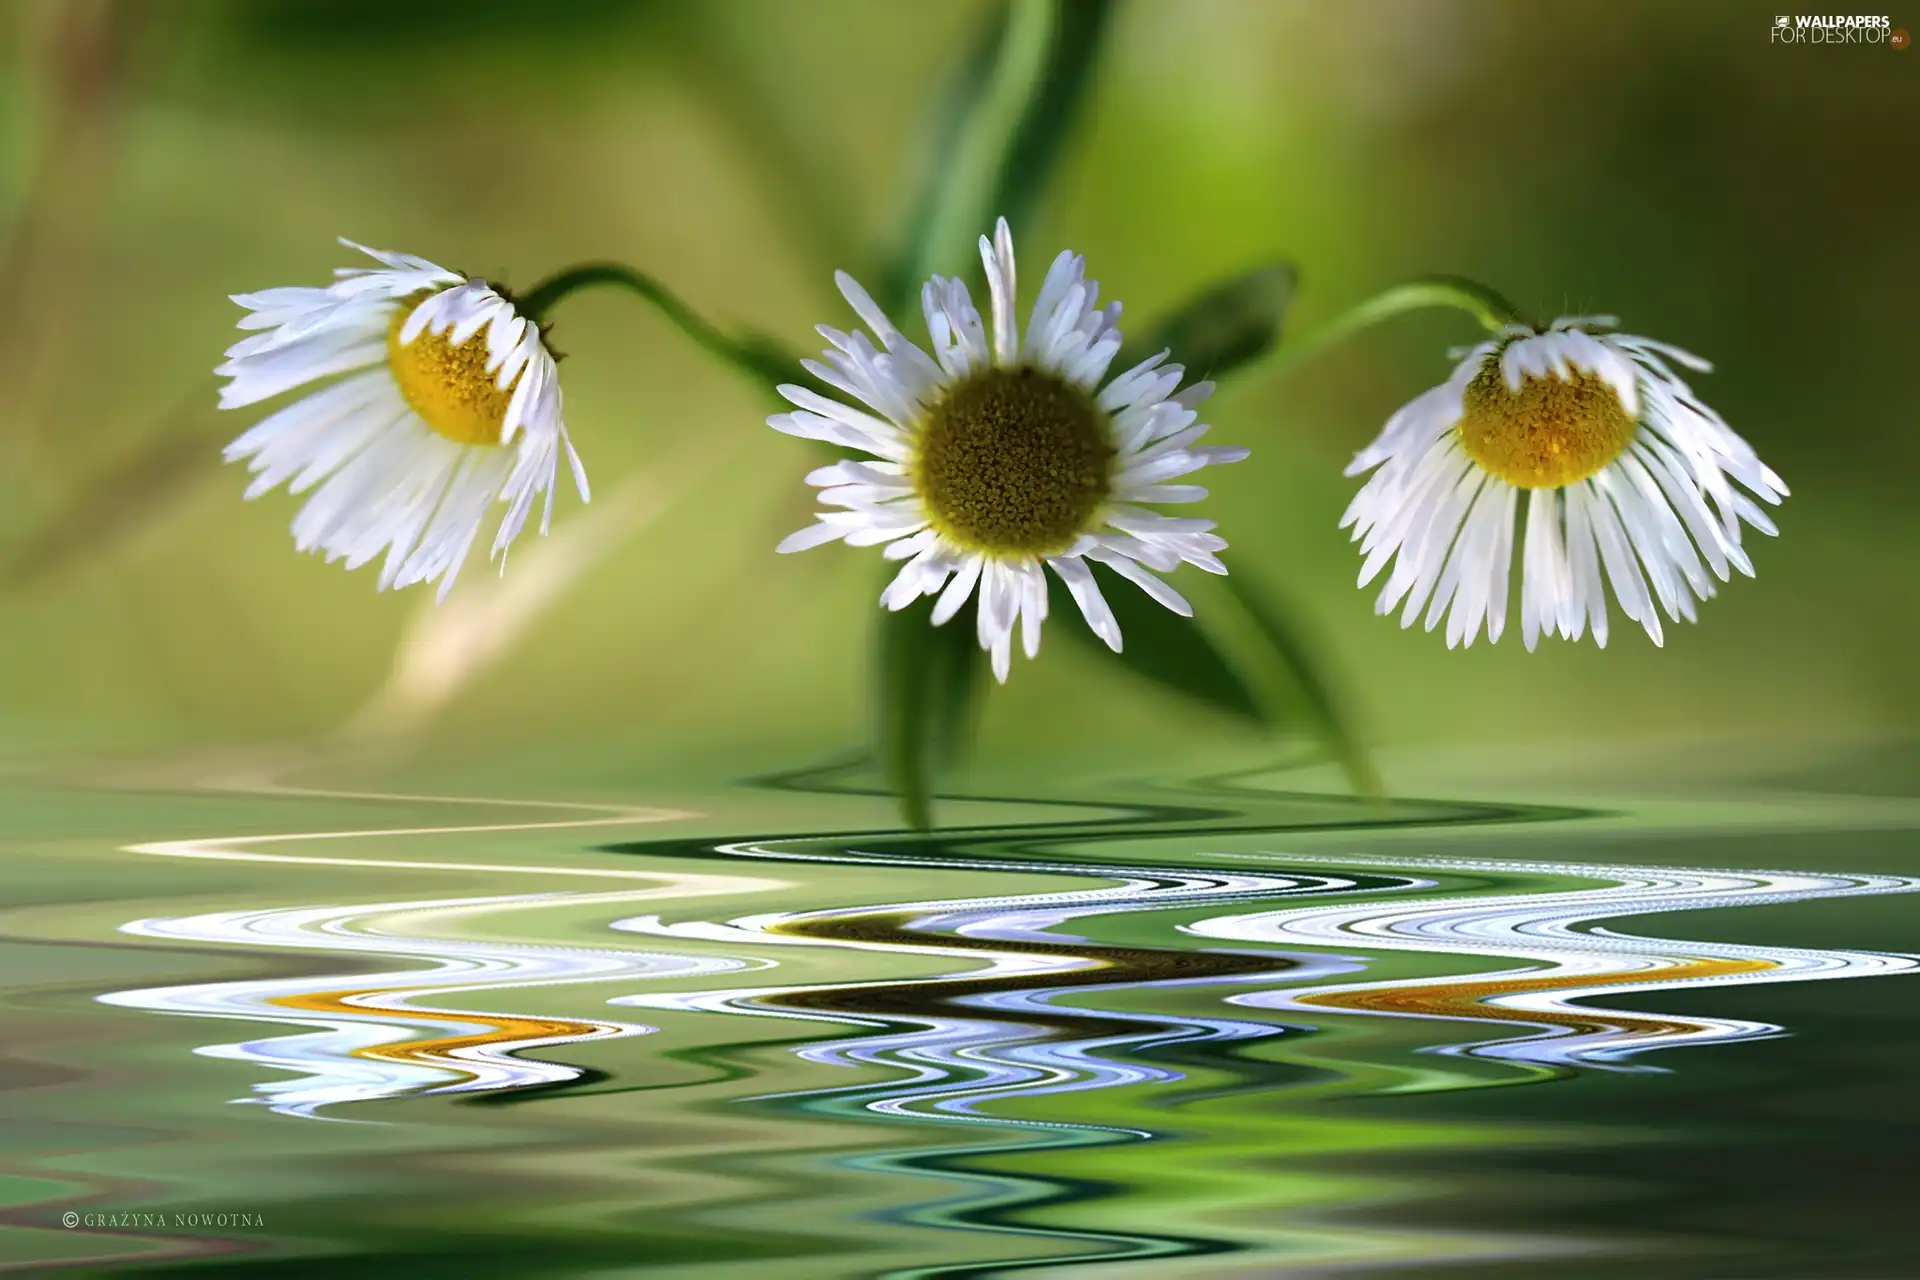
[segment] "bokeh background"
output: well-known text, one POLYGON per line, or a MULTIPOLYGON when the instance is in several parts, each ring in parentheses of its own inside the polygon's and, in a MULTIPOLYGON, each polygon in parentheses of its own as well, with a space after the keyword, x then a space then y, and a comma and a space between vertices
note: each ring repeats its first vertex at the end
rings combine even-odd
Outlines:
MULTIPOLYGON (((989 14, 985 4, 416 0, 10 0, 0 79, 0 756, 161 753, 224 743, 381 739, 425 759, 491 758, 536 771, 560 742, 612 779, 697 759, 741 770, 817 756, 861 739, 876 577, 872 554, 833 549, 778 559, 772 545, 807 519, 807 445, 766 430, 761 396, 626 296, 578 295, 557 314, 570 425, 596 483, 591 509, 563 500, 548 546, 522 545, 504 589, 477 559, 446 607, 292 551, 286 494, 247 503, 218 450, 259 412, 217 413, 212 367, 235 336, 230 292, 326 279, 345 235, 523 286, 583 258, 618 258, 658 274, 709 316, 811 350, 814 322, 849 323, 832 269, 874 270, 899 231, 927 101, 989 14)), ((1441 377, 1472 323, 1450 313, 1408 317, 1281 377, 1247 377, 1213 402, 1216 435, 1256 451, 1213 483, 1230 562, 1289 602, 1377 744, 1550 746, 1678 734, 1760 739, 1905 735, 1920 717, 1916 384, 1913 237, 1920 172, 1920 54, 1886 47, 1775 47, 1761 5, 1477 0, 1136 0, 1119 10, 1082 119, 1020 248, 1030 264, 1070 245, 1139 322, 1242 267, 1284 256, 1303 272, 1294 333, 1395 280, 1439 271, 1479 277, 1536 313, 1605 311, 1717 362, 1699 388, 1793 486, 1778 540, 1756 540, 1757 581, 1738 580, 1657 650, 1617 616, 1611 646, 1503 643, 1462 653, 1375 616, 1338 518, 1353 488, 1340 469, 1394 407, 1441 377)), ((1000 761, 1184 753, 1253 735, 1100 664, 1057 637, 990 700, 983 746, 1000 761)))

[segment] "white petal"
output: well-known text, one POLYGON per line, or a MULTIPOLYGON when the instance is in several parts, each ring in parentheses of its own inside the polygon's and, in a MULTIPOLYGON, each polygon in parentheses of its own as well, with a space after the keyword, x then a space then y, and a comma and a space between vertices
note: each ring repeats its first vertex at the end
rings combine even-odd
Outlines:
POLYGON ((981 236, 979 246, 991 297, 993 342, 996 360, 1004 366, 1011 366, 1017 361, 1019 352, 1019 331, 1016 313, 1016 270, 1010 230, 1006 218, 997 219, 993 241, 981 236))
POLYGON ((1122 650, 1122 638, 1119 626, 1087 564, 1081 558, 1064 556, 1050 559, 1048 563, 1067 587, 1091 629, 1116 653, 1122 650))
POLYGON ((1177 591, 1132 560, 1118 555, 1103 555, 1096 553, 1096 557, 1115 571, 1142 588, 1155 601, 1176 614, 1191 617, 1193 612, 1190 603, 1177 591))
POLYGON ((844 526, 827 524, 823 522, 806 527, 784 538, 775 548, 778 554, 788 554, 809 549, 843 539, 850 530, 844 526))
POLYGON ((985 561, 983 557, 975 555, 968 557, 959 565, 955 575, 943 591, 932 612, 933 625, 943 625, 952 618, 967 601, 981 577, 985 561))

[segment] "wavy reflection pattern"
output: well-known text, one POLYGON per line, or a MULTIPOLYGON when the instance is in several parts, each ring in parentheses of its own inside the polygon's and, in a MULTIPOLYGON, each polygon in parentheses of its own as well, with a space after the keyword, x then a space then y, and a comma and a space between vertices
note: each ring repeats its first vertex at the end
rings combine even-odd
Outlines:
MULTIPOLYGON (((1526 961, 1521 967, 1471 975, 1354 982, 1232 997, 1233 1003, 1302 1013, 1335 1008, 1394 1017, 1465 1020, 1498 1026, 1498 1037, 1435 1047, 1434 1051, 1555 1067, 1578 1065, 1625 1068, 1629 1057, 1649 1050, 1763 1038, 1783 1033, 1775 1024, 1704 1016, 1652 1015, 1575 1003, 1628 993, 1703 986, 1876 976, 1911 971, 1919 962, 1911 955, 1680 941, 1626 934, 1593 922, 1625 916, 1913 891, 1920 881, 1906 877, 1441 859, 1406 859, 1389 864, 1398 869, 1579 878, 1613 883, 1578 890, 1317 905, 1218 917, 1186 926, 1196 936, 1270 945, 1346 946, 1526 961)), ((1341 859, 1342 867, 1370 865, 1361 859, 1341 859)), ((1286 856, 1294 864, 1316 860, 1286 856)))
MULTIPOLYGON (((636 995, 613 1001, 620 1005, 818 1020, 885 1030, 910 1021, 914 1029, 832 1041, 797 1050, 807 1060, 839 1065, 887 1065, 910 1073, 869 1101, 868 1110, 888 1115, 975 1116, 982 1102, 1182 1078, 1179 1071, 1117 1056, 1180 1044, 1220 1043, 1270 1037, 1284 1029, 1270 1021, 1061 1009, 1055 998, 1189 986, 1328 977, 1361 967, 1343 960, 1272 954, 1100 945, 1057 929, 1079 918, 1140 911, 1213 906, 1354 891, 1362 883, 1344 875, 1201 871, 1179 868, 847 855, 832 861, 987 872, 1046 872, 1118 881, 1087 890, 890 904, 872 907, 744 917, 730 922, 666 922, 658 916, 632 917, 615 927, 656 936, 724 943, 749 951, 772 945, 827 946, 952 960, 961 971, 925 979, 636 995), (1061 1035, 1066 1024, 1095 1027, 1094 1034, 1061 1035)), ((722 846, 736 856, 797 859, 764 843, 722 846)))
MULTIPOLYGON (((1032 1118, 1031 1099, 1089 1091, 1168 1087, 1200 1067, 1240 1088, 1288 1084, 1285 1064, 1227 1057, 1225 1046, 1312 1029, 1332 1012, 1427 1020, 1442 1038, 1430 1051, 1496 1059, 1549 1075, 1581 1066, 1612 1066, 1650 1049, 1779 1035, 1776 1025, 1708 1016, 1652 1015, 1576 1004, 1600 996, 1677 987, 1873 976, 1913 970, 1915 956, 1638 938, 1591 923, 1607 917, 1916 890, 1914 878, 1438 859, 1321 859, 1271 854, 1286 870, 1261 873, 1129 865, 939 858, 949 870, 1067 874, 1111 880, 1110 886, 1057 893, 913 902, 705 922, 636 917, 620 927, 662 938, 696 939, 754 955, 771 946, 829 946, 944 958, 957 968, 934 978, 633 996, 615 1003, 652 1008, 835 1022, 863 1030, 796 1050, 814 1062, 889 1070, 885 1082, 762 1098, 809 1112, 988 1124, 996 1135, 932 1149, 852 1157, 850 1167, 932 1177, 969 1188, 889 1214, 898 1221, 1074 1242, 1075 1253, 1035 1255, 1029 1265, 1192 1256, 1231 1248, 1224 1241, 1159 1231, 1050 1230, 1032 1222, 1032 1209, 1082 1195, 1056 1181, 981 1170, 982 1159, 1011 1152, 1149 1142, 1164 1134, 1157 1128, 1032 1118), (1236 906, 1258 904, 1178 926, 1178 934, 1259 947, 1257 952, 1114 947, 1065 931, 1074 921, 1109 914, 1236 906), (1221 997, 1256 1017, 1131 1013, 1066 1005, 1227 982, 1261 989, 1221 997), (1365 979, 1379 951, 1526 961, 1500 972, 1365 979), (1440 876, 1506 877, 1517 887, 1501 893, 1445 894, 1440 876), (1573 879, 1598 882, 1594 887, 1549 891, 1530 886, 1573 879), (1498 1032, 1457 1040, 1461 1021, 1498 1032)), ((924 867, 936 860, 871 853, 797 854, 764 842, 721 847, 736 856, 924 867)), ((1410 1069, 1391 1087, 1460 1087, 1477 1081, 1410 1069)), ((1468 1257, 1507 1257, 1515 1240, 1444 1241, 1468 1257)), ((966 1265, 911 1272, 916 1276, 982 1274, 966 1265)), ((1268 855, 1198 855, 1211 865, 1268 855)), ((1526 1242, 1537 1257, 1557 1246, 1526 1242)))
MULTIPOLYGON (((514 866, 493 871, 555 876, 611 875, 649 879, 651 887, 600 893, 540 893, 231 911, 128 923, 125 932, 175 942, 398 957, 409 965, 371 974, 282 977, 153 988, 101 996, 107 1003, 164 1013, 293 1025, 293 1032, 198 1050, 294 1075, 256 1086, 257 1099, 291 1117, 416 1093, 506 1094, 531 1088, 674 1088, 604 1078, 562 1061, 570 1045, 644 1034, 652 1025, 607 1018, 453 1009, 479 993, 515 992, 521 1004, 558 985, 647 983, 647 989, 591 999, 687 1020, 778 1019, 815 1028, 793 1052, 808 1062, 859 1070, 860 1083, 783 1091, 778 1073, 756 1068, 753 1103, 782 1113, 965 1126, 952 1139, 838 1157, 844 1167, 940 1182, 939 1194, 903 1193, 883 1219, 1026 1238, 1037 1250, 1018 1265, 1194 1256, 1245 1247, 1221 1230, 1047 1224, 1048 1210, 1113 1193, 1098 1176, 1035 1173, 1023 1160, 1076 1148, 1113 1148, 1103 1162, 1171 1136, 1164 1108, 1223 1093, 1258 1093, 1297 1110, 1331 1093, 1486 1085, 1488 1077, 1337 1057, 1342 1041, 1312 1035, 1337 1023, 1414 1028, 1384 1052, 1422 1051, 1489 1062, 1519 1081, 1593 1068, 1633 1069, 1646 1051, 1781 1035, 1770 1022, 1610 1009, 1607 998, 1679 988, 1909 973, 1920 961, 1906 954, 1690 941, 1624 933, 1601 922, 1619 917, 1914 891, 1911 877, 1458 859, 1374 859, 1238 853, 1166 854, 1222 834, 1274 832, 1217 812, 1162 810, 1133 824, 1029 824, 937 846, 904 835, 649 841, 617 849, 650 857, 869 867, 1000 881, 1010 876, 1070 877, 1084 883, 1052 892, 949 897, 690 919, 687 899, 808 883, 722 875, 514 866), (615 915, 644 900, 654 909, 613 919, 605 944, 591 947, 464 940, 459 927, 489 913, 608 907, 615 915), (768 982, 795 948, 855 953, 852 981, 768 982), (1163 865, 1036 854, 1049 840, 1083 844, 1152 837, 1163 865), (753 985, 712 990, 713 974, 750 971, 753 985)), ((246 853, 237 839, 134 847, 137 852, 472 872, 488 867, 246 853)), ((1372 1259, 1449 1247, 1467 1257, 1542 1256, 1546 1243, 1423 1237, 1353 1246, 1372 1259)), ((973 1263, 897 1273, 919 1276, 984 1274, 973 1263)), ((1378 1142, 1387 1129, 1373 1121, 1345 1141, 1378 1142)), ((366 832, 386 838, 505 827, 366 832)), ((336 838, 357 833, 309 833, 268 839, 336 838)), ((700 1037, 724 1049, 732 1034, 700 1037)))
POLYGON ((477 942, 384 932, 372 923, 386 916, 422 923, 495 911, 620 901, 634 894, 528 894, 363 905, 231 911, 180 918, 136 920, 122 927, 128 934, 183 942, 363 953, 420 960, 426 967, 353 975, 334 974, 151 988, 103 995, 104 1003, 159 1012, 288 1024, 311 1028, 296 1034, 203 1046, 196 1052, 295 1073, 298 1078, 261 1083, 254 1099, 286 1114, 312 1116, 325 1107, 420 1092, 453 1093, 499 1090, 572 1081, 582 1073, 570 1065, 529 1056, 534 1050, 649 1032, 648 1026, 619 1021, 443 1009, 419 1002, 448 996, 616 980, 681 978, 748 967, 750 962, 716 957, 477 942))

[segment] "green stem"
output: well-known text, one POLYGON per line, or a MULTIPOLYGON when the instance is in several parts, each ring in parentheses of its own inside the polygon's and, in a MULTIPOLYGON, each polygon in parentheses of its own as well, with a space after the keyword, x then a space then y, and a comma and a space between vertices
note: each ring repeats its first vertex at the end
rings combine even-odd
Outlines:
POLYGON ((1467 312, 1493 333, 1512 323, 1529 324, 1518 308, 1491 288, 1463 278, 1437 277, 1397 284, 1350 308, 1299 340, 1283 345, 1264 365, 1263 373, 1282 372, 1359 331, 1411 311, 1435 307, 1450 307, 1467 312))
POLYGON ((965 272, 971 246, 982 231, 990 232, 1003 180, 1007 158, 1027 114, 1045 82, 1050 51, 1059 23, 1058 0, 1008 0, 1001 35, 969 115, 955 123, 951 144, 919 224, 918 233, 903 259, 888 301, 910 309, 921 281, 935 271, 965 272))
POLYGON ((543 323, 551 310, 561 299, 582 288, 612 284, 634 293, 650 303, 689 338, 718 359, 769 390, 784 382, 807 382, 797 363, 768 340, 751 335, 735 339, 713 326, 658 281, 647 274, 618 263, 588 263, 559 271, 515 299, 519 313, 536 323, 543 323))

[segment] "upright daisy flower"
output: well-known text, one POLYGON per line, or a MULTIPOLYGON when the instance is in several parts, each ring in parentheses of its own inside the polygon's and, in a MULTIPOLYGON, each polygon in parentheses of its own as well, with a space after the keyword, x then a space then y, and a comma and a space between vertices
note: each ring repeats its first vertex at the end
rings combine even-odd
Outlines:
POLYGON ((1151 571, 1170 572, 1183 561, 1214 574, 1227 572, 1215 553, 1226 547, 1210 520, 1168 516, 1138 504, 1199 502, 1207 493, 1200 485, 1167 483, 1208 466, 1243 459, 1245 449, 1204 446, 1195 408, 1213 389, 1204 381, 1178 391, 1184 371, 1162 352, 1100 386, 1120 343, 1117 301, 1100 308, 1082 257, 1062 251, 1044 279, 1023 336, 1015 314, 1015 260, 1009 227, 1003 218, 979 245, 991 299, 990 327, 977 310, 963 281, 935 276, 922 288, 922 303, 933 354, 906 338, 851 276, 837 273, 838 288, 874 336, 819 327, 833 348, 803 367, 865 409, 789 384, 779 390, 798 410, 767 419, 780 432, 859 450, 872 458, 823 466, 805 477, 828 509, 777 547, 783 554, 842 540, 853 546, 883 545, 884 558, 906 562, 880 598, 888 610, 937 594, 932 621, 943 625, 979 590, 977 634, 999 680, 1007 679, 1016 622, 1027 657, 1036 657, 1049 601, 1043 565, 1060 577, 1096 635, 1118 652, 1121 631, 1086 561, 1103 562, 1176 614, 1191 615, 1188 601, 1151 571))
POLYGON ((1428 631, 1446 614, 1448 646, 1473 643, 1484 619, 1490 643, 1504 631, 1520 493, 1527 492, 1520 609, 1524 644, 1531 651, 1542 632, 1577 641, 1589 626, 1598 645, 1607 643, 1608 618, 1601 566, 1623 611, 1660 644, 1664 638, 1655 602, 1675 621, 1695 619, 1695 599, 1708 599, 1732 567, 1752 577, 1752 564, 1741 547, 1742 521, 1770 535, 1777 529, 1751 496, 1776 505, 1788 488, 1673 369, 1677 365, 1706 372, 1708 363, 1665 342, 1604 331, 1616 323, 1611 316, 1557 319, 1544 333, 1518 324, 1467 351, 1449 379, 1403 406, 1346 470, 1352 476, 1377 467, 1343 516, 1366 558, 1359 579, 1363 587, 1396 559, 1375 611, 1384 615, 1403 603, 1402 627, 1424 614, 1428 631))
POLYGON ((238 322, 243 330, 265 330, 235 344, 215 373, 231 379, 220 394, 221 408, 241 408, 323 379, 324 384, 265 418, 226 448, 226 460, 248 459, 256 477, 244 495, 250 500, 286 482, 294 494, 319 486, 291 524, 296 546, 356 568, 384 552, 379 589, 438 581, 444 598, 495 500, 507 503, 491 554, 501 558, 522 529, 536 497, 546 494, 542 533, 551 520, 558 455, 564 447, 581 500, 588 499, 587 477, 566 433, 554 360, 537 325, 496 288, 410 255, 377 251, 342 240, 378 261, 382 267, 341 269, 331 287, 281 287, 233 298, 250 313, 238 322))

